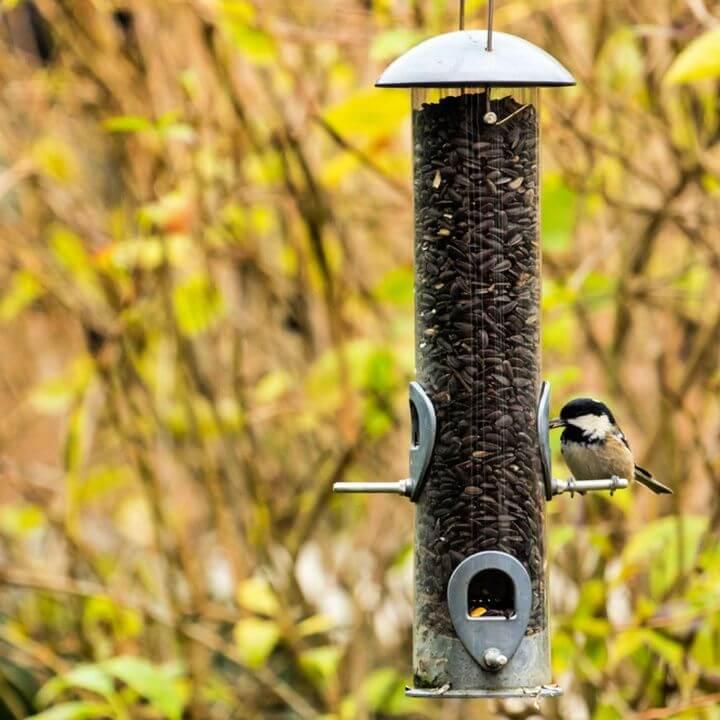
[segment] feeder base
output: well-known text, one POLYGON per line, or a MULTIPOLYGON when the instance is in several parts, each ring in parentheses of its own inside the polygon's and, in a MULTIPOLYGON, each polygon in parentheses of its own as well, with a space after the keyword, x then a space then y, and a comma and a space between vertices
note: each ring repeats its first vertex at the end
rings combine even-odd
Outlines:
POLYGON ((439 699, 453 698, 457 699, 464 698, 494 699, 513 698, 523 698, 530 699, 562 696, 563 689, 556 685, 545 685, 538 687, 526 687, 490 690, 473 689, 443 690, 443 688, 435 689, 420 688, 420 689, 406 687, 405 693, 407 697, 439 699))

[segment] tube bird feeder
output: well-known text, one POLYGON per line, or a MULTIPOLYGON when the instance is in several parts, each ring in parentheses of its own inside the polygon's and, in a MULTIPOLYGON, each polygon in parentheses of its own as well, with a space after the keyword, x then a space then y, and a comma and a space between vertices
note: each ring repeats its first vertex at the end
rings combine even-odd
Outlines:
POLYGON ((560 694, 560 688, 551 684, 545 549, 545 502, 561 492, 620 488, 626 480, 552 481, 548 437, 549 385, 540 382, 539 88, 575 84, 569 72, 545 51, 518 37, 490 30, 455 31, 426 40, 393 62, 376 82, 379 87, 412 89, 414 165, 416 380, 410 387, 412 430, 409 478, 395 483, 337 483, 335 492, 391 492, 408 496, 416 505, 415 544, 414 685, 406 693, 420 697, 503 697, 560 694))

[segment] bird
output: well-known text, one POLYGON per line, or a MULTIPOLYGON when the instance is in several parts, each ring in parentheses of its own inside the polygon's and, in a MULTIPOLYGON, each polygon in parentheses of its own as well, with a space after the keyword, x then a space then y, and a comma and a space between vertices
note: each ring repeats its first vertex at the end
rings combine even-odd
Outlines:
POLYGON ((577 398, 566 403, 562 409, 558 418, 551 420, 549 425, 550 429, 562 427, 561 451, 566 464, 577 480, 586 480, 616 477, 635 480, 657 494, 672 494, 672 490, 654 477, 652 473, 636 464, 629 444, 607 405, 600 401, 590 398, 577 398))

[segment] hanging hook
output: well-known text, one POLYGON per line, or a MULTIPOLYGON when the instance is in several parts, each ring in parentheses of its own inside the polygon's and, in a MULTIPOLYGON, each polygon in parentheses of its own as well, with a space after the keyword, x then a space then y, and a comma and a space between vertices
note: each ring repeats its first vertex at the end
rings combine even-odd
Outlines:
POLYGON ((460 0, 459 7, 459 29, 464 31, 465 23, 465 0, 460 0))
POLYGON ((490 53, 493 49, 493 30, 494 8, 494 0, 488 0, 488 9, 487 32, 487 41, 486 50, 490 53))

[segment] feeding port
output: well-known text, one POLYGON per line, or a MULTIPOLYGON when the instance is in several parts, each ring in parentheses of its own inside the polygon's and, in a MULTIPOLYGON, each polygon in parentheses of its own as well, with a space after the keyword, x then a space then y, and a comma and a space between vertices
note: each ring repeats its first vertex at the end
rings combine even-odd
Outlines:
POLYGON ((497 569, 489 569, 478 572, 471 580, 468 586, 467 597, 467 613, 469 618, 496 618, 509 619, 515 616, 515 591, 513 583, 510 577, 502 571, 497 569))

